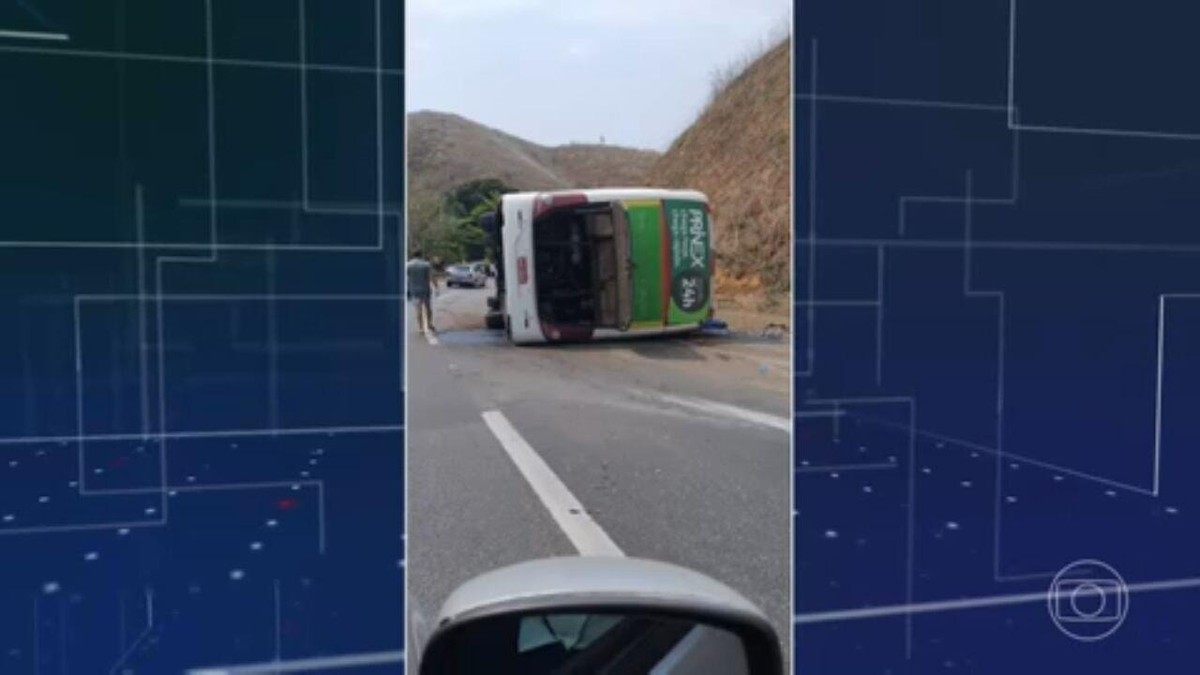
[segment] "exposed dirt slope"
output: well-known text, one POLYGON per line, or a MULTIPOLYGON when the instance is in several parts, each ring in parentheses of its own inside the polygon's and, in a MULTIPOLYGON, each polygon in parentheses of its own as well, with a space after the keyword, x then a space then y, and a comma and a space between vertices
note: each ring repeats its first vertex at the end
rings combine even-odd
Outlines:
POLYGON ((718 248, 718 293, 727 296, 759 296, 778 299, 790 291, 791 169, 790 40, 785 40, 765 53, 727 86, 689 129, 680 136, 652 168, 647 181, 653 186, 694 188, 707 193, 715 209, 716 241, 718 248))

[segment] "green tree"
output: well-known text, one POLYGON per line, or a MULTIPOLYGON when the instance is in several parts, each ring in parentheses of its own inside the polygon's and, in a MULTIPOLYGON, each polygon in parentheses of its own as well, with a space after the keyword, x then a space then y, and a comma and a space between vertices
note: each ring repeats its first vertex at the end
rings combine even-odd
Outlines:
POLYGON ((420 247, 428 259, 439 259, 447 263, 484 258, 488 255, 488 237, 479 225, 483 215, 496 209, 503 194, 514 190, 500 181, 493 178, 466 183, 447 192, 439 198, 429 196, 413 197, 408 210, 408 235, 410 251, 420 247))
POLYGON ((495 211, 501 200, 501 194, 494 194, 478 202, 470 212, 456 219, 452 231, 452 238, 461 259, 479 259, 485 257, 488 252, 488 238, 486 233, 480 226, 480 221, 485 214, 495 211))
POLYGON ((496 197, 516 190, 499 179, 483 179, 468 182, 460 185, 447 192, 444 197, 447 213, 454 218, 463 218, 471 215, 482 205, 491 201, 496 197))
POLYGON ((414 197, 410 203, 407 213, 408 246, 410 253, 415 250, 422 250, 428 258, 439 255, 439 251, 445 247, 443 241, 448 221, 441 200, 428 197, 422 198, 414 197))

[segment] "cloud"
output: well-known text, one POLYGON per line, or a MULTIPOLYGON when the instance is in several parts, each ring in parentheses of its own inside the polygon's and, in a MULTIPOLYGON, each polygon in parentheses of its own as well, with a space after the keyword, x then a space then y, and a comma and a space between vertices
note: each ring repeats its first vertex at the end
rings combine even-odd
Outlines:
POLYGON ((663 149, 694 116, 709 94, 709 73, 757 49, 781 20, 790 26, 791 0, 408 0, 406 104, 412 109, 434 109, 456 113, 535 141, 550 144, 605 135, 610 142, 663 149), (555 90, 554 105, 546 105, 541 96, 515 96, 513 92, 538 91, 549 86, 555 90), (546 85, 547 83, 587 83, 583 86, 546 85))
POLYGON ((648 27, 663 23, 719 25, 728 22, 737 22, 745 16, 771 11, 782 17, 790 16, 793 0, 495 0, 409 0, 407 4, 410 20, 434 19, 457 21, 483 20, 519 14, 535 14, 544 21, 595 27, 648 27))
POLYGON ((466 19, 479 19, 529 11, 552 5, 548 0, 409 0, 408 5, 410 18, 418 20, 424 18, 461 20, 466 19))
POLYGON ((647 27, 662 23, 719 25, 729 22, 736 23, 745 16, 764 12, 773 12, 782 17, 790 16, 793 0, 576 0, 555 5, 556 14, 561 18, 572 22, 602 26, 647 27))

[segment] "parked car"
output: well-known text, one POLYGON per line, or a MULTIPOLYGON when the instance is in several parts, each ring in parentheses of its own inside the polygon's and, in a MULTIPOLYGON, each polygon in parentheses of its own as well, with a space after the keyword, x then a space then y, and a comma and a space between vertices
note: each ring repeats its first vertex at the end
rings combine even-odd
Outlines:
POLYGON ((482 266, 469 264, 458 264, 447 267, 447 272, 446 281, 447 287, 465 287, 482 288, 486 286, 488 276, 484 272, 482 266))

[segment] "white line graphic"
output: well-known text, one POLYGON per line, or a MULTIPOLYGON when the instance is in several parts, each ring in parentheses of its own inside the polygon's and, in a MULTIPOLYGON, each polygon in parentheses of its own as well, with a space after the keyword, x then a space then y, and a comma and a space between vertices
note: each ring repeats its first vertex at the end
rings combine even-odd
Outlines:
MULTIPOLYGON (((973 241, 973 249, 979 250, 1046 251, 1112 253, 1149 253, 1200 254, 1200 245, 1190 244, 1065 241, 1036 241, 992 240, 973 241)), ((840 248, 875 248, 881 246, 896 249, 927 249, 931 250, 962 249, 962 242, 957 240, 861 238, 846 239, 842 238, 820 238, 816 245, 840 248)))
POLYGON ((805 411, 797 411, 794 416, 798 419, 817 418, 834 418, 842 416, 846 414, 844 411, 835 409, 831 410, 805 411))
POLYGON ((800 300, 795 302, 796 307, 805 307, 809 308, 822 307, 853 307, 876 308, 880 305, 879 300, 826 299, 828 300, 800 300))
MULTIPOLYGON (((148 330, 146 311, 146 303, 138 303, 138 328, 139 342, 138 349, 140 397, 142 430, 143 436, 149 438, 151 422, 149 399, 148 330)), ((135 192, 135 221, 138 246, 137 254, 138 295, 145 295, 145 260, 144 205, 142 184, 137 184, 135 192)))
POLYGON ((823 465, 798 466, 795 470, 796 473, 824 473, 845 471, 866 470, 888 470, 898 468, 898 464, 893 462, 883 462, 879 463, 857 464, 823 465))
POLYGON ((349 668, 403 663, 405 659, 404 651, 393 651, 310 658, 290 661, 279 661, 251 664, 200 668, 189 670, 187 675, 263 675, 267 674, 309 672, 317 670, 342 669, 349 668))
MULTIPOLYGON (((386 434, 403 432, 406 427, 401 424, 382 425, 311 427, 291 427, 279 428, 173 431, 163 434, 154 433, 154 438, 160 437, 174 440, 230 438, 269 436, 301 436, 310 435, 333 436, 339 434, 386 434)), ((64 444, 77 442, 80 438, 77 434, 68 436, 41 436, 6 438, 0 438, 0 446, 46 444, 64 444)), ((141 441, 145 438, 139 433, 119 433, 115 434, 91 434, 81 437, 87 442, 124 441, 141 441)))
POLYGON ((128 660, 131 655, 140 645, 150 633, 154 626, 154 614, 153 591, 150 587, 145 590, 147 622, 145 627, 134 640, 122 653, 117 660, 108 671, 110 675, 114 675, 128 660))
MULTIPOLYGON (((1163 431, 1164 334, 1167 327, 1168 300, 1174 297, 1200 299, 1200 294, 1162 294, 1158 296, 1155 376, 1154 451, 1152 475, 1148 485, 1114 480, 1007 451, 1004 432, 1006 353, 1008 309, 1004 292, 977 289, 973 286, 977 251, 1051 251, 1097 253, 1143 253, 1200 254, 1200 246, 1190 244, 1084 241, 1014 241, 991 239, 979 240, 973 229, 973 209, 979 206, 1014 206, 1020 197, 1020 132, 1098 135, 1151 140, 1200 141, 1200 133, 1093 128, 1029 124, 1020 121, 1016 99, 1016 0, 1010 0, 1006 102, 1002 104, 882 98, 817 93, 815 72, 816 50, 814 41, 812 91, 794 98, 810 102, 810 221, 809 256, 814 258, 816 247, 877 249, 876 356, 875 384, 882 387, 885 260, 887 249, 961 251, 963 258, 963 292, 966 297, 995 299, 997 311, 995 437, 992 444, 974 442, 916 429, 914 411, 909 425, 880 422, 908 430, 912 438, 920 436, 990 453, 996 460, 995 490, 994 573, 996 581, 1017 581, 1047 578, 1054 574, 1002 575, 1000 566, 1002 470, 1005 459, 1152 497, 1160 496, 1163 431), (976 197, 970 169, 966 174, 966 189, 963 195, 907 195, 899 197, 899 239, 877 238, 845 239, 815 237, 815 186, 816 108, 818 103, 949 109, 1007 114, 1004 126, 1012 135, 1011 195, 976 197), (907 207, 919 204, 961 204, 964 210, 964 234, 962 240, 909 239, 907 207)), ((802 624, 956 610, 1032 601, 1045 602, 1046 593, 919 603, 911 602, 913 543, 909 538, 909 595, 904 606, 797 615, 796 622, 802 624)), ((1152 591, 1200 586, 1200 579, 1133 585, 1130 590, 1152 591)), ((839 305, 837 300, 815 298, 811 275, 808 299, 794 304, 809 309, 809 330, 816 308, 839 305)), ((820 467, 796 467, 796 473, 853 469, 848 465, 820 467)), ((917 494, 910 481, 910 517, 915 509, 917 494)), ((799 376, 812 375, 813 360, 810 352, 807 367, 799 376)), ((911 656, 911 619, 908 630, 908 652, 911 656)), ((849 399, 812 399, 815 403, 849 399)))
POLYGON ((1153 494, 1157 495, 1159 486, 1159 473, 1161 450, 1162 406, 1163 365, 1164 361, 1164 343, 1166 303, 1167 296, 1160 295, 1158 305, 1158 328, 1156 358, 1155 413, 1154 458, 1153 494))
POLYGON ((885 269, 885 249, 881 245, 877 250, 877 278, 876 337, 875 382, 876 386, 882 386, 883 370, 884 328, 884 291, 885 269))
MULTIPOLYGON (((906 406, 908 413, 909 434, 908 445, 907 490, 908 496, 906 550, 906 580, 905 593, 906 603, 911 605, 914 599, 915 555, 915 512, 917 507, 916 474, 916 449, 917 403, 914 397, 888 396, 818 399, 810 399, 806 402, 817 404, 833 404, 838 406, 853 405, 877 405, 900 404, 906 406)), ((906 658, 912 658, 913 624, 910 615, 905 623, 906 658)))
POLYGON ((273 583, 273 589, 274 631, 274 658, 277 663, 282 659, 281 619, 281 595, 279 579, 275 579, 273 583))
POLYGON ((1007 96, 1009 111, 1009 128, 1015 130, 1064 134, 1075 134, 1153 140, 1180 141, 1200 141, 1200 133, 1172 132, 1107 128, 1094 128, 1065 125, 1033 124, 1019 124, 1011 112, 1014 108, 1016 83, 1015 74, 1015 62, 1017 19, 1017 0, 1009 0, 1008 69, 1008 89, 1007 96))
MULTIPOLYGON (((284 486, 315 485, 320 505, 318 512, 320 549, 324 549, 324 488, 320 481, 170 486, 168 480, 166 440, 173 439, 352 433, 387 433, 403 431, 403 425, 387 425, 282 429, 274 423, 267 429, 199 431, 169 431, 165 406, 165 340, 163 300, 198 301, 218 300, 223 301, 258 299, 243 296, 201 295, 174 297, 164 292, 164 270, 167 263, 214 263, 223 247, 217 238, 217 170, 215 141, 214 68, 221 61, 212 57, 211 2, 206 2, 206 58, 201 62, 206 64, 208 121, 209 185, 210 189, 209 208, 210 240, 206 243, 166 245, 169 250, 207 249, 207 257, 161 257, 155 261, 155 292, 148 295, 145 288, 145 249, 157 245, 146 243, 143 192, 141 184, 135 186, 136 241, 104 243, 107 248, 114 244, 136 251, 138 267, 138 292, 134 295, 83 295, 73 298, 72 305, 75 320, 77 427, 75 435, 0 439, 0 445, 75 442, 79 449, 79 493, 87 495, 162 494, 162 502, 158 518, 152 520, 3 529, 0 535, 82 531, 165 525, 169 520, 167 492, 189 492, 278 488, 284 486), (131 299, 138 301, 139 364, 143 414, 140 434, 87 434, 84 428, 83 388, 79 378, 82 373, 82 349, 80 309, 81 302, 131 299), (149 302, 155 302, 158 331, 158 385, 159 403, 157 433, 161 455, 159 485, 151 488, 102 490, 87 489, 82 451, 85 441, 120 440, 145 441, 150 434, 148 380, 146 310, 149 302)), ((398 294, 383 294, 367 296, 321 295, 285 296, 269 293, 261 298, 270 303, 280 300, 395 300, 398 294)), ((282 247, 268 245, 235 246, 238 250, 260 250, 272 255, 282 247)), ((53 246, 90 247, 90 242, 48 242, 53 246)), ((18 245, 39 247, 45 242, 13 242, 18 245)), ((377 200, 381 223, 383 196, 381 192, 377 200)), ((378 62, 372 71, 381 79, 382 75, 378 62)))
MULTIPOLYGON (((815 288, 816 278, 816 251, 817 233, 816 229, 817 199, 816 161, 817 155, 817 99, 812 98, 809 108, 809 212, 808 263, 808 303, 806 317, 806 328, 807 336, 805 368, 796 372, 797 376, 811 376, 815 366, 815 307, 812 303, 816 300, 815 288)), ((814 38, 811 42, 811 55, 810 88, 815 98, 818 90, 818 41, 814 38)))
MULTIPOLYGON (((166 393, 167 379, 165 356, 168 346, 164 308, 171 302, 240 302, 260 299, 273 306, 277 302, 319 300, 323 301, 400 300, 399 293, 350 297, 334 294, 285 295, 274 293, 277 253, 378 253, 384 250, 383 228, 387 218, 395 217, 398 229, 403 227, 403 213, 394 206, 385 209, 383 154, 383 78, 403 75, 403 70, 383 68, 380 2, 375 3, 376 64, 367 66, 307 63, 307 53, 300 63, 215 58, 213 51, 212 3, 205 0, 206 50, 203 56, 69 49, 0 44, 0 52, 18 60, 41 63, 46 59, 133 61, 205 68, 207 85, 209 196, 199 205, 209 209, 210 238, 207 242, 154 242, 147 234, 143 183, 134 184, 134 214, 135 236, 133 241, 0 241, 0 247, 19 249, 83 249, 132 251, 136 262, 136 293, 129 295, 85 295, 63 300, 63 313, 74 312, 76 394, 76 428, 65 434, 0 439, 0 447, 46 443, 65 445, 76 442, 79 452, 78 492, 87 495, 159 495, 162 501, 155 519, 0 529, 0 536, 99 531, 165 526, 170 520, 168 494, 181 493, 304 488, 309 495, 315 489, 318 548, 324 553, 326 543, 324 482, 313 480, 171 485, 168 467, 168 441, 247 437, 403 433, 403 424, 302 428, 280 428, 277 404, 273 404, 267 429, 170 430, 166 393), (370 208, 313 203, 313 212, 375 216, 379 225, 378 241, 371 245, 277 245, 273 243, 220 243, 217 228, 217 208, 257 207, 222 202, 218 196, 214 88, 217 68, 259 68, 299 74, 306 87, 309 72, 323 72, 354 76, 374 75, 376 87, 377 196, 370 208), (135 300, 136 312, 139 421, 131 424, 132 433, 89 434, 86 430, 85 391, 79 381, 83 374, 83 319, 84 303, 135 300), (268 293, 260 298, 201 293, 177 297, 166 292, 167 265, 223 263, 222 251, 259 252, 267 254, 268 293), (158 484, 147 488, 99 489, 87 487, 83 451, 86 442, 116 441, 145 442, 157 439, 160 455, 158 484), (153 311, 157 334, 152 342, 149 313, 153 311), (157 418, 152 410, 154 393, 158 393, 157 418), (157 342, 157 374, 151 359, 157 342), (154 277, 147 281, 151 259, 154 277)), ((399 663, 405 659, 402 651, 355 654, 283 662, 279 637, 280 586, 275 584, 276 662, 264 667, 253 664, 229 667, 228 672, 295 672, 399 663)), ((154 597, 147 589, 146 627, 128 643, 121 614, 120 647, 110 651, 119 657, 109 672, 133 666, 139 649, 157 637, 154 597)), ((65 34, 0 30, 0 38, 64 42, 71 38, 65 34)), ((66 597, 60 602, 60 663, 66 672, 66 597)), ((36 665, 41 637, 36 596, 34 608, 34 660, 36 665)), ((271 385, 279 380, 272 361, 271 385)), ((25 431, 36 432, 38 427, 31 421, 25 431)), ((306 202, 308 164, 304 162, 306 202)), ((64 482, 70 478, 70 466, 65 466, 64 482)), ((278 347, 273 338, 267 344, 278 347)))
MULTIPOLYGON (((798 614, 794 619, 797 625, 808 625, 905 616, 910 617, 914 615, 982 609, 1024 604, 1045 604, 1047 600, 1047 591, 1029 593, 968 598, 866 608, 828 611, 798 614)), ((1200 588, 1200 578, 1180 579, 1127 585, 1130 594, 1161 591, 1174 591, 1200 588)))
POLYGON ((823 94, 813 93, 803 94, 796 94, 796 99, 826 103, 839 103, 901 107, 938 108, 981 111, 1003 112, 1007 110, 1006 106, 999 104, 990 104, 967 102, 960 102, 919 99, 907 99, 865 96, 823 94))
POLYGON ((0 30, 0 39, 27 39, 45 41, 68 41, 70 36, 63 33, 31 31, 5 30, 0 30))
MULTIPOLYGON (((294 71, 305 71, 368 75, 376 74, 377 69, 373 66, 364 66, 329 64, 305 64, 283 61, 221 58, 208 58, 196 56, 130 52, 115 50, 93 50, 46 48, 12 45, 0 45, 0 53, 10 53, 69 58, 121 60, 200 66, 210 63, 215 66, 225 67, 255 68, 294 71)), ((404 76, 403 69, 384 68, 378 69, 381 74, 391 77, 404 76)))

